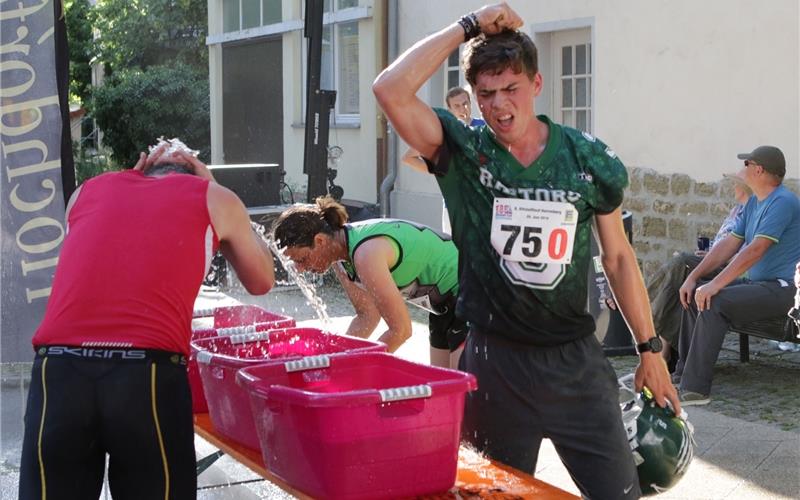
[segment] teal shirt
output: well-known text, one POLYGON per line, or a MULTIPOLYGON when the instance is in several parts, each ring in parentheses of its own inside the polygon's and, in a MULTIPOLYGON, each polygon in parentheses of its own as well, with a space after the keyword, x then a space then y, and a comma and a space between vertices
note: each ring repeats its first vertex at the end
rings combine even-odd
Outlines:
POLYGON ((780 185, 763 200, 759 201, 756 196, 751 196, 745 206, 743 212, 731 234, 743 240, 746 246, 751 244, 755 238, 766 238, 773 242, 762 257, 747 271, 748 278, 753 281, 766 281, 780 279, 792 284, 796 264, 800 259, 800 198, 784 186, 780 185))
POLYGON ((344 225, 348 249, 348 260, 343 262, 342 266, 351 281, 360 282, 353 263, 355 253, 361 244, 375 237, 386 237, 392 242, 397 254, 397 262, 390 270, 392 278, 401 294, 407 302, 437 314, 446 312, 445 303, 447 299, 458 294, 458 252, 453 242, 449 236, 441 234, 426 226, 408 221, 389 219, 372 219, 344 225))
POLYGON ((548 143, 540 157, 528 167, 522 166, 495 138, 488 126, 474 129, 464 126, 446 110, 435 109, 443 128, 444 140, 437 164, 428 166, 437 178, 450 214, 454 240, 461 256, 461 279, 457 315, 490 333, 504 336, 523 343, 546 346, 562 344, 593 333, 595 324, 587 309, 588 279, 591 229, 595 213, 612 213, 621 203, 628 180, 625 167, 612 150, 591 135, 553 123, 545 116, 537 117, 549 127, 548 143), (495 251, 490 241, 494 197, 568 202, 575 206, 578 216, 571 264, 530 264, 506 261, 495 251))

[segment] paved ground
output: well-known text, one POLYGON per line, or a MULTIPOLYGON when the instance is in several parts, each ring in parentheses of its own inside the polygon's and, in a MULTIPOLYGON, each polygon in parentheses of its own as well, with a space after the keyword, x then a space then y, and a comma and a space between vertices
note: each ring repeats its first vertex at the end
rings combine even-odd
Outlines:
MULTIPOLYGON (((737 337, 729 334, 716 370, 712 404, 705 407, 687 409, 696 431, 697 451, 695 460, 681 483, 660 497, 682 499, 800 499, 800 404, 800 353, 783 352, 760 340, 751 340, 751 363, 738 363, 737 337)), ((26 379, 28 366, 3 365, 2 390, 2 427, 0 433, 2 444, 2 461, 0 465, 0 499, 16 498, 22 414, 26 384, 19 381, 26 379)), ((291 498, 277 488, 256 478, 254 474, 228 457, 224 457, 199 477, 199 499, 234 499, 291 498)), ((256 303, 272 311, 292 316, 302 322, 317 323, 316 316, 296 288, 283 287, 261 298, 247 297, 234 287, 230 292, 247 302, 256 303)), ((536 476, 571 492, 578 493, 552 447, 548 441, 542 446, 536 476)), ((338 285, 328 283, 319 287, 319 294, 326 304, 333 328, 341 331, 354 313, 338 285)), ((399 356, 421 362, 428 362, 426 315, 416 312, 411 313, 414 320, 414 336, 397 352, 399 356)), ((620 376, 635 368, 636 358, 624 357, 610 360, 620 376)), ((211 445, 199 438, 196 443, 199 457, 216 451, 211 445)), ((212 293, 203 293, 202 301, 216 301, 223 297, 212 293)))

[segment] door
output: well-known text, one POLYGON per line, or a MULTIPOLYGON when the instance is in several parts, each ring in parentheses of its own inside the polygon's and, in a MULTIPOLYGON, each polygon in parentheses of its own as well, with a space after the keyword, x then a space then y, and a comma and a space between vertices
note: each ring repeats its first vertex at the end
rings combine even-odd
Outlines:
POLYGON ((283 108, 282 85, 282 37, 276 37, 247 43, 223 46, 222 54, 223 64, 223 156, 225 164, 240 163, 274 163, 283 166, 283 108))

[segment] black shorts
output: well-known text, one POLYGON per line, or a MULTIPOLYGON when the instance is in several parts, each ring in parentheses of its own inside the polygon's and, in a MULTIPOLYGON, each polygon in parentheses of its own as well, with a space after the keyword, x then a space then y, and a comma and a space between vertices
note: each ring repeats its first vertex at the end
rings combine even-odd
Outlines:
POLYGON ((641 496, 637 472, 622 421, 616 376, 595 336, 591 335, 559 346, 541 347, 522 344, 471 328, 458 369, 476 375, 479 389, 467 394, 461 437, 492 458, 530 474, 534 473, 542 438, 550 438, 562 461, 585 498, 610 499, 632 499, 641 496))
POLYGON ((100 349, 60 348, 40 347, 34 361, 26 412, 20 475, 19 499, 43 499, 45 490, 48 499, 95 500, 100 496, 105 471, 105 455, 109 455, 109 486, 114 500, 163 498, 196 499, 196 464, 193 423, 185 357, 179 354, 136 349, 100 349))
POLYGON ((457 318, 455 314, 455 309, 456 297, 452 297, 446 304, 447 309, 444 314, 429 314, 429 338, 431 347, 438 349, 447 349, 452 353, 463 344, 468 334, 468 327, 466 322, 457 318))

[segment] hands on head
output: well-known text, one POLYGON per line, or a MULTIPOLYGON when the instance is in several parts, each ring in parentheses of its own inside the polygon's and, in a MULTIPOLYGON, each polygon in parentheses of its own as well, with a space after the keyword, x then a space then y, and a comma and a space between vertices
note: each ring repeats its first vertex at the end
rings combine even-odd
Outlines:
POLYGON ((193 174, 197 176, 208 180, 214 182, 213 176, 205 164, 194 156, 182 149, 167 153, 169 146, 167 143, 162 143, 151 151, 149 155, 143 152, 140 153, 139 159, 133 169, 145 173, 154 166, 167 163, 183 165, 193 174))
POLYGON ((523 20, 507 3, 503 2, 498 4, 488 5, 483 7, 474 13, 478 21, 481 32, 487 35, 496 35, 507 29, 511 30, 515 30, 519 28, 523 25, 523 20))

